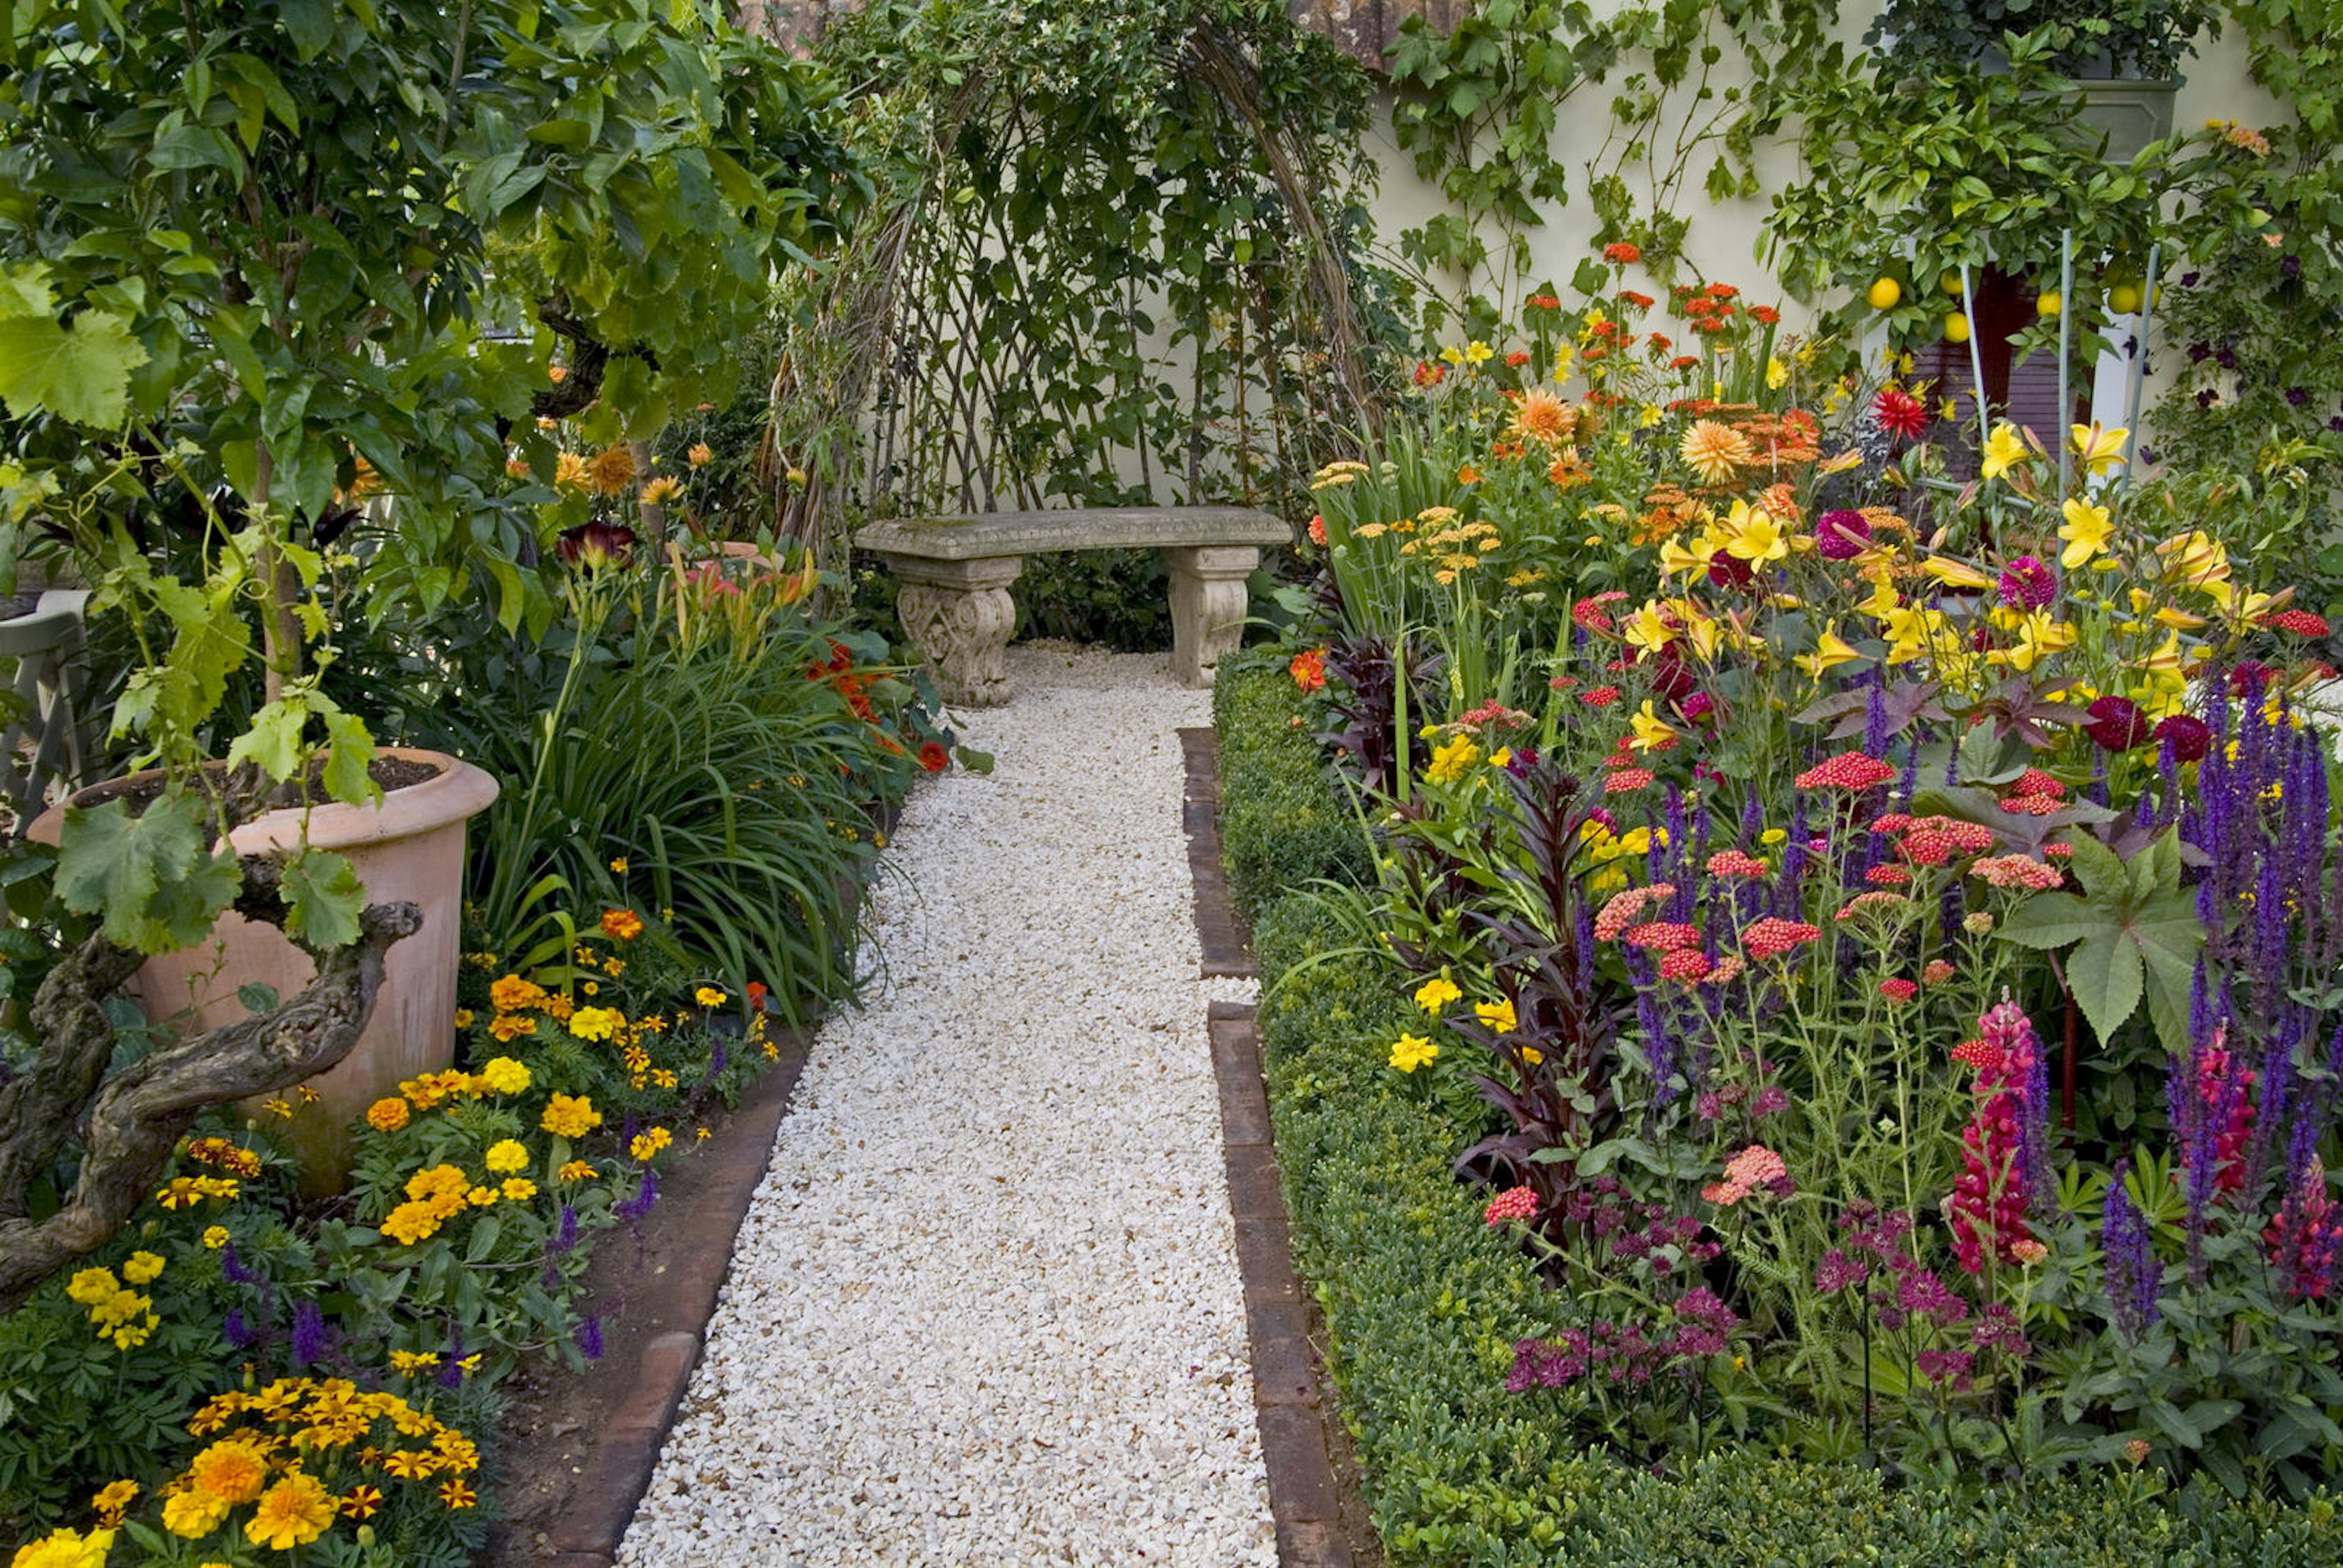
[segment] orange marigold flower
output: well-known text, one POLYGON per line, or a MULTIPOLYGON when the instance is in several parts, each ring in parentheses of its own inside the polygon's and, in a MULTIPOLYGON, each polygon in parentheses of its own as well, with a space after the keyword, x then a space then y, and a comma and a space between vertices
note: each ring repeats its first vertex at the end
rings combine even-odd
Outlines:
POLYGON ((366 1119, 372 1127, 386 1133, 397 1131, 408 1124, 410 1114, 408 1103, 403 1097, 393 1096, 377 1100, 367 1111, 366 1119))
POLYGON ((611 496, 620 494, 631 485, 638 474, 634 455, 624 443, 612 443, 587 463, 588 477, 592 488, 598 494, 611 496))
POLYGON ((687 453, 687 464, 695 468, 706 466, 713 461, 714 455, 709 444, 705 442, 693 444, 687 453))
POLYGON ((630 910, 616 909, 604 911, 600 919, 600 928, 605 934, 618 940, 631 940, 641 934, 645 928, 644 921, 630 910))

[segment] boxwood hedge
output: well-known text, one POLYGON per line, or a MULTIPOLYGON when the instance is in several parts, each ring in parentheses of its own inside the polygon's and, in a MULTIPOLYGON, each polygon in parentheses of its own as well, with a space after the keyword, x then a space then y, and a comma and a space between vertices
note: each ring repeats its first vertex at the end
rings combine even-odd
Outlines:
POLYGON ((1393 1564, 1472 1568, 1656 1568, 1661 1564, 1813 1565, 2099 1567, 2343 1564, 2343 1517, 2324 1494, 2301 1504, 2161 1494, 2155 1476, 2127 1471, 2018 1484, 1904 1483, 1855 1464, 1806 1462, 1747 1447, 1724 1450, 1655 1476, 1578 1445, 1545 1404, 1503 1389, 1515 1339, 1554 1330, 1556 1305, 1523 1257, 1480 1224, 1480 1196, 1451 1178, 1451 1160, 1473 1132, 1403 1086, 1383 1064, 1388 1043, 1409 1014, 1396 984, 1322 901, 1295 890, 1314 878, 1356 880, 1366 862, 1355 819, 1326 776, 1301 698, 1279 660, 1252 656, 1223 670, 1215 706, 1222 749, 1223 848, 1231 879, 1254 925, 1264 1060, 1298 1261, 1324 1312, 1340 1406, 1357 1443, 1374 1523, 1393 1564))

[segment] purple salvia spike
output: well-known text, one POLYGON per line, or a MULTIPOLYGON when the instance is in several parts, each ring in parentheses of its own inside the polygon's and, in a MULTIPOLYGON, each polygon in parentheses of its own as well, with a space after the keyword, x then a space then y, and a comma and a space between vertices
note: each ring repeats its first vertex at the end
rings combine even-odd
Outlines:
POLYGON ((2127 1183, 2131 1162, 2127 1156, 2117 1162, 2103 1210, 2103 1269, 2106 1287, 2116 1322, 2126 1337, 2135 1342, 2157 1321, 2161 1271, 2154 1257, 2152 1234, 2144 1216, 2130 1198, 2127 1183))
POLYGON ((1864 748, 1865 755, 1875 759, 1885 757, 1888 738, 1886 713, 1884 691, 1884 670, 1874 669, 1876 678, 1868 689, 1864 748))

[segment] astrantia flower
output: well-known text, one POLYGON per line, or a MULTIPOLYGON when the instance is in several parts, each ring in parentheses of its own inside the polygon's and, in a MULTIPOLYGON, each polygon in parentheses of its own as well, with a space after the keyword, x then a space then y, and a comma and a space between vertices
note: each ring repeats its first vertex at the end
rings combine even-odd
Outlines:
POLYGON ((2103 749, 2112 752, 2127 750, 2145 743, 2150 733, 2150 724, 2134 702, 2124 697, 2110 694, 2095 699, 2087 709, 2091 721, 2082 726, 2083 732, 2103 749))
POLYGON ((1855 558, 1870 547, 1871 530, 1869 521, 1860 512, 1847 509, 1825 511, 1817 520, 1815 528, 1817 552, 1826 559, 1844 560, 1855 558))
POLYGON ((1929 421, 1927 409, 1921 400, 1901 387, 1891 386, 1881 389, 1873 401, 1872 409, 1874 417, 1881 429, 1899 440, 1915 440, 1924 432, 1929 421))
POLYGON ((1698 419, 1687 429, 1679 446, 1682 460, 1711 486, 1729 483, 1740 468, 1755 461, 1755 451, 1745 436, 1730 427, 1710 419, 1698 419))

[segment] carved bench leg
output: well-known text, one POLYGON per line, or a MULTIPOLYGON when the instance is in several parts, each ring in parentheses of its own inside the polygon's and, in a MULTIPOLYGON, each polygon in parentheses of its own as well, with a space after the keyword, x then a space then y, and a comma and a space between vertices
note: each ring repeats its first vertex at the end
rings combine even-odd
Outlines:
POLYGON ((1240 646, 1249 604, 1247 579, 1259 564, 1260 551, 1253 547, 1210 546, 1167 548, 1162 552, 1171 571, 1170 609, 1173 625, 1172 673, 1190 687, 1211 687, 1220 658, 1240 646))
POLYGON ((899 581, 898 614, 908 637, 920 648, 945 700, 971 707, 1006 704, 1011 694, 1005 669, 1005 651, 1015 625, 1015 606, 1008 587, 1022 571, 1021 556, 950 562, 889 555, 887 558, 899 581))

